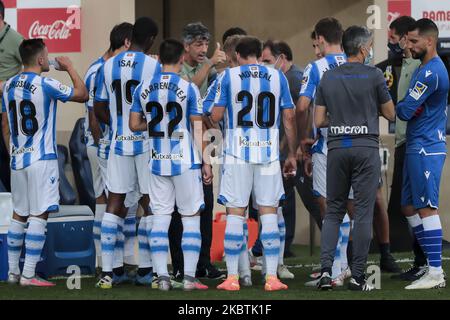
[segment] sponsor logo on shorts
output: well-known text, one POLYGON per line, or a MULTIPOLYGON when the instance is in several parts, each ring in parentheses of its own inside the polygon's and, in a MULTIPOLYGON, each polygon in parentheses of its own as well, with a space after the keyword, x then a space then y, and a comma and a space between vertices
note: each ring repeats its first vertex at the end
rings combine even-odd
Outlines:
POLYGON ((271 147, 273 144, 272 140, 264 141, 250 141, 246 138, 242 137, 239 137, 239 146, 242 147, 248 148, 251 147, 261 147, 259 148, 271 147))
POLYGON ((51 184, 54 185, 57 179, 55 177, 51 177, 50 180, 51 184))
POLYGON ((184 159, 183 151, 181 149, 179 154, 169 154, 159 153, 155 150, 153 149, 151 153, 151 159, 154 160, 160 161, 165 160, 179 161, 184 159))
POLYGON ((335 126, 330 128, 332 134, 335 135, 366 135, 370 132, 367 126, 352 126, 354 127, 348 126, 335 126))
POLYGON ((420 99, 427 90, 428 88, 428 86, 419 81, 417 81, 413 89, 411 90, 410 95, 413 98, 417 101, 420 99))

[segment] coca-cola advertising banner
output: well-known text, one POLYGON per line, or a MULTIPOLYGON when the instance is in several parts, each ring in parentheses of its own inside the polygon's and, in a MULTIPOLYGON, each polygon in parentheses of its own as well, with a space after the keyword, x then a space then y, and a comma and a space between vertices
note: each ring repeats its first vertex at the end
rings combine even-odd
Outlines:
POLYGON ((50 53, 81 52, 81 13, 80 0, 3 0, 6 8, 5 20, 16 30, 26 38, 40 38, 44 39, 48 48, 50 53))
POLYGON ((439 28, 441 38, 450 38, 450 0, 389 0, 388 7, 388 18, 390 23, 398 17, 404 15, 412 16, 416 19, 427 18, 433 20, 439 28))

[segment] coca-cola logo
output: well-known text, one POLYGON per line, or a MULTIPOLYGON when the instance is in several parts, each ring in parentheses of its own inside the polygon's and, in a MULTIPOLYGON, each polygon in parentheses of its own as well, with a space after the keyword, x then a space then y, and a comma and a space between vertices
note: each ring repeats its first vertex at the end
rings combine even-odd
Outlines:
POLYGON ((52 23, 54 24, 41 24, 39 20, 36 20, 30 27, 28 34, 29 38, 41 38, 45 40, 67 40, 71 35, 70 31, 71 29, 71 24, 68 23, 68 21, 61 20, 57 20, 52 23))

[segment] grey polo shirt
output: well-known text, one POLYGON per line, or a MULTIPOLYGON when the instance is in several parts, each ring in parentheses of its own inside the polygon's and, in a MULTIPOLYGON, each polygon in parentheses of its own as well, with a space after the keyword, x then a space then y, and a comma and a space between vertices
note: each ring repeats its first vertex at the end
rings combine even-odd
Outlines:
POLYGON ((329 150, 338 148, 367 147, 379 148, 379 118, 380 106, 392 100, 388 90, 384 76, 380 69, 359 63, 347 63, 325 73, 322 79, 317 92, 315 104, 319 106, 326 106, 330 121, 328 136, 328 146, 329 150))

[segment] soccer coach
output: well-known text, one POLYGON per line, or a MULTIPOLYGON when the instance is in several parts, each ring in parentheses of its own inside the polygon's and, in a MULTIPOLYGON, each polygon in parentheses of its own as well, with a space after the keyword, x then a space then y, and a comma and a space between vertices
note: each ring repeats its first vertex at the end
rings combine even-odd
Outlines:
POLYGON ((372 235, 373 213, 381 171, 379 152, 379 117, 380 113, 390 121, 395 121, 395 109, 381 70, 369 65, 373 57, 373 35, 366 27, 352 26, 345 31, 343 38, 343 46, 349 62, 327 72, 324 76, 318 89, 316 100, 315 124, 318 128, 329 127, 327 175, 327 200, 328 210, 324 220, 322 233, 321 256, 322 274, 318 289, 327 290, 332 288, 331 282, 332 276, 331 272, 339 233, 339 227, 346 213, 346 206, 350 187, 354 188, 354 213, 352 278, 349 285, 349 290, 362 291, 369 291, 374 288, 366 284, 365 268, 372 235))

